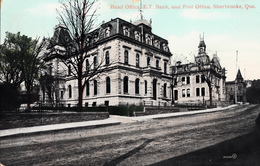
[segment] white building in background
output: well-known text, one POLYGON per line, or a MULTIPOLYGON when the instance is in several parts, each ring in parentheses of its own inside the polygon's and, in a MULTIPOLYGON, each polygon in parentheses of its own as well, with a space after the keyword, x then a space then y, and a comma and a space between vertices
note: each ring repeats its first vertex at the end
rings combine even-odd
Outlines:
MULTIPOLYGON (((171 105, 171 81, 170 64, 172 55, 168 47, 168 40, 158 36, 153 33, 151 23, 143 19, 137 21, 133 23, 128 22, 119 18, 115 18, 108 22, 104 23, 98 28, 87 35, 88 37, 86 43, 90 45, 90 49, 87 54, 87 58, 85 64, 86 67, 93 62, 99 62, 104 57, 104 64, 106 68, 105 72, 98 77, 93 77, 86 85, 83 96, 83 103, 87 106, 112 105, 152 105, 156 106, 163 105, 171 105)), ((49 103, 60 104, 68 106, 76 105, 78 100, 77 80, 72 77, 70 73, 71 69, 60 62, 60 58, 57 54, 45 57, 45 61, 48 67, 48 69, 43 77, 50 77, 54 80, 52 84, 42 87, 41 99, 42 103, 49 103)), ((54 39, 59 41, 61 36, 69 36, 65 27, 57 26, 54 33, 54 39)))
POLYGON ((221 67, 219 60, 216 54, 214 55, 212 59, 207 55, 206 50, 206 45, 203 37, 200 41, 198 48, 198 54, 195 58, 195 63, 182 64, 180 61, 172 66, 174 87, 173 95, 176 103, 180 103, 207 104, 207 106, 210 102, 210 98, 209 87, 205 79, 204 75, 206 74, 210 77, 212 89, 212 98, 213 104, 217 104, 221 102, 226 102, 226 94, 225 81, 226 83, 225 68, 221 67))

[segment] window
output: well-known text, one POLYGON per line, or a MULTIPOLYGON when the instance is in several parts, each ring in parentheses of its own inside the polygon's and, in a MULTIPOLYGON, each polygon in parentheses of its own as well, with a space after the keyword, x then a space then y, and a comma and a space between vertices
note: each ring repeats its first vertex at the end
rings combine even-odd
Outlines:
POLYGON ((124 93, 128 93, 128 77, 126 77, 128 76, 124 77, 124 82, 123 80, 124 84, 124 93))
POLYGON ((167 62, 164 62, 164 73, 167 74, 167 62))
POLYGON ((185 84, 185 77, 182 77, 182 84, 185 84))
POLYGON ((232 87, 231 86, 230 90, 233 91, 232 87))
POLYGON ((141 41, 140 40, 140 32, 136 31, 135 32, 135 40, 141 41))
POLYGON ((61 99, 63 99, 64 93, 64 91, 61 91, 61 99))
POLYGON ((86 96, 89 96, 90 94, 90 90, 89 81, 87 81, 86 84, 86 96))
POLYGON ((124 35, 129 37, 130 35, 130 31, 128 27, 124 26, 123 29, 123 31, 124 35))
POLYGON ((94 81, 94 95, 97 95, 97 89, 98 91, 97 82, 95 79, 94 81))
POLYGON ((147 81, 145 79, 145 94, 147 94, 147 87, 148 89, 147 81))
POLYGON ((107 27, 105 30, 105 37, 109 37, 110 35, 110 27, 107 27))
POLYGON ((110 78, 108 76, 106 79, 106 93, 111 93, 111 85, 110 78))
POLYGON ((205 81, 205 76, 203 75, 201 75, 201 82, 204 83, 205 81))
POLYGON ((150 66, 150 57, 147 57, 147 66, 150 66))
POLYGON ((110 60, 109 51, 106 51, 105 55, 105 59, 106 65, 109 65, 110 64, 110 60))
POLYGON ((205 96, 205 88, 203 88, 205 87, 201 88, 201 95, 204 96, 205 96))
POLYGON ((190 97, 190 89, 187 89, 187 97, 190 97))
POLYGON ((159 60, 157 58, 156 63, 156 67, 158 70, 159 66, 159 60))
POLYGON ((89 60, 87 58, 86 63, 86 70, 88 71, 90 67, 89 60))
POLYGON ((189 76, 185 79, 187 79, 187 84, 190 84, 190 77, 189 76))
POLYGON ((135 82, 135 93, 138 94, 139 94, 139 88, 140 80, 137 78, 135 82))
POLYGON ((196 75, 196 83, 199 83, 200 81, 200 76, 198 75, 196 75))
POLYGON ((50 64, 49 69, 49 74, 52 75, 52 66, 50 64))
POLYGON ((68 76, 72 75, 71 74, 71 65, 69 65, 68 68, 68 76))
POLYGON ((178 100, 178 90, 174 90, 174 100, 178 100))
POLYGON ((167 95, 167 84, 165 83, 163 87, 163 95, 166 99, 167 95))
POLYGON ((185 89, 183 89, 182 92, 182 97, 185 97, 185 89))
POLYGON ((200 96, 200 88, 196 88, 196 96, 200 96))
POLYGON ((130 63, 128 61, 129 57, 129 53, 128 50, 125 50, 124 55, 124 63, 126 64, 130 63))
POLYGON ((97 62, 97 57, 94 57, 94 68, 96 69, 98 65, 97 62))
POLYGON ((70 84, 68 87, 69 94, 69 98, 72 98, 72 88, 70 84))
POLYGON ((138 54, 136 54, 136 67, 139 67, 140 65, 140 55, 138 54))
POLYGON ((238 90, 241 91, 242 90, 242 86, 238 86, 238 90))

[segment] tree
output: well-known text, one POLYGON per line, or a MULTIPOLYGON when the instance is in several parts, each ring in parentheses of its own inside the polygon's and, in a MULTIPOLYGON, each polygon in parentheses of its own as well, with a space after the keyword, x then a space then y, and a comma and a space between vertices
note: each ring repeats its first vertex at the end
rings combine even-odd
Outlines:
POLYGON ((259 104, 260 100, 260 79, 256 80, 253 80, 252 83, 251 87, 248 88, 246 94, 247 101, 254 104, 259 104))
POLYGON ((77 80, 78 88, 78 105, 79 111, 82 111, 82 106, 83 92, 84 88, 89 80, 102 72, 102 67, 105 58, 103 57, 86 65, 83 64, 87 58, 88 51, 90 50, 90 45, 88 39, 88 35, 94 27, 94 23, 97 18, 96 11, 97 13, 97 9, 95 6, 97 0, 75 0, 71 1, 67 0, 65 1, 60 1, 62 6, 62 10, 58 12, 58 17, 60 24, 64 25, 64 26, 69 34, 70 39, 64 35, 64 38, 59 37, 59 43, 55 43, 55 39, 51 40, 50 45, 51 53, 57 54, 61 54, 64 56, 61 59, 70 71, 71 75, 77 80))
MULTIPOLYGON (((39 77, 39 73, 42 68, 44 68, 44 64, 41 59, 40 56, 44 53, 41 51, 43 51, 46 45, 45 39, 41 39, 41 40, 38 38, 33 40, 31 37, 28 37, 24 35, 21 35, 19 31, 17 34, 7 33, 7 37, 5 43, 6 49, 4 53, 6 53, 6 58, 10 60, 10 64, 6 65, 7 66, 6 71, 8 71, 9 75, 11 75, 12 80, 16 80, 17 81, 12 81, 20 85, 21 82, 24 82, 26 90, 27 102, 27 109, 30 110, 31 94, 31 93, 33 89, 34 83, 39 77), (14 67, 14 69, 8 69, 11 68, 14 67)), ((8 74, 6 74, 6 79, 8 78, 8 74)))
POLYGON ((23 80, 22 78, 21 61, 20 50, 14 42, 15 34, 13 34, 8 32, 7 31, 6 36, 3 46, 2 44, 0 50, 1 50, 0 55, 0 75, 1 73, 0 81, 4 83, 5 84, 10 84, 17 88, 19 88, 23 80))

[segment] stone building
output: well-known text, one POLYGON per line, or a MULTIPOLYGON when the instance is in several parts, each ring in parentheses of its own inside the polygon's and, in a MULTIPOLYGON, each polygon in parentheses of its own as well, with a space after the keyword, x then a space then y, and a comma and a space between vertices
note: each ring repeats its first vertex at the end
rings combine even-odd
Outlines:
POLYGON ((193 63, 183 64, 179 61, 172 66, 173 80, 173 90, 174 102, 176 103, 205 104, 210 105, 210 90, 207 81, 211 81, 209 83, 212 88, 212 100, 214 105, 220 102, 224 102, 226 100, 225 89, 225 82, 226 78, 225 73, 225 68, 221 67, 219 60, 216 54, 214 55, 212 59, 207 55, 206 50, 206 45, 203 38, 201 38, 198 48, 198 54, 195 58, 195 62, 193 63))
POLYGON ((235 81, 232 81, 226 82, 226 89, 227 101, 231 102, 232 103, 240 102, 245 103, 246 101, 246 92, 247 84, 244 80, 241 73, 240 68, 237 73, 235 81))
MULTIPOLYGON (((152 32, 152 27, 151 23, 143 19, 141 19, 133 23, 123 20, 119 18, 115 18, 105 23, 87 35, 87 39, 86 43, 89 47, 86 60, 84 64, 85 67, 93 67, 94 70, 96 62, 101 62, 106 71, 88 81, 84 90, 83 99, 83 104, 86 106, 113 105, 152 105, 156 106, 161 105, 171 105, 171 88, 170 59, 172 55, 168 47, 168 41, 152 32), (93 66, 89 66, 89 64, 94 64, 93 66)), ((47 97, 52 98, 54 103, 70 106, 76 105, 78 97, 77 84, 77 80, 70 75, 71 68, 62 63, 58 54, 51 54, 44 58, 48 68, 44 76, 48 75, 53 77, 52 85, 53 91, 47 95, 47 87, 42 91, 41 100, 44 104, 48 102, 47 97)), ((61 26, 57 26, 55 30, 53 38, 58 41, 61 40, 60 36, 67 36, 68 43, 70 43, 70 39, 65 27, 61 26)), ((57 50, 62 53, 63 49, 57 45, 57 50)))

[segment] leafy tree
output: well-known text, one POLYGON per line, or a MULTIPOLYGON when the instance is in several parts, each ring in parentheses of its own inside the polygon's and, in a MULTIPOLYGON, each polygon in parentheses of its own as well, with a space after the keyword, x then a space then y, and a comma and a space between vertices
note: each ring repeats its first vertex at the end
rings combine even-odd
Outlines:
POLYGON ((252 83, 251 87, 248 88, 246 94, 247 101, 254 104, 259 104, 260 102, 260 79, 256 80, 253 80, 252 83))
POLYGON ((1 50, 0 55, 0 76, 1 74, 0 81, 3 82, 5 84, 12 84, 14 87, 19 88, 23 80, 22 77, 21 62, 20 49, 12 42, 14 37, 15 37, 15 34, 9 33, 7 31, 6 36, 3 46, 2 44, 0 50, 1 50))
POLYGON ((9 33, 7 31, 7 36, 5 42, 2 54, 2 59, 9 63, 1 63, 1 70, 4 76, 5 82, 13 83, 17 86, 24 82, 26 90, 27 98, 27 107, 30 111, 31 94, 35 82, 39 77, 39 73, 42 68, 44 68, 44 64, 40 57, 43 53, 43 51, 46 45, 45 39, 33 39, 30 37, 23 35, 21 35, 19 31, 17 34, 9 33))
POLYGON ((95 6, 97 0, 75 0, 71 1, 67 0, 65 1, 60 1, 62 6, 62 10, 58 12, 58 16, 60 24, 64 25, 69 33, 71 40, 65 37, 59 39, 60 43, 55 43, 52 39, 51 46, 51 51, 52 53, 56 52, 56 54, 62 54, 58 52, 62 51, 65 58, 61 58, 63 62, 70 70, 71 75, 77 80, 78 84, 78 103, 79 111, 82 111, 82 106, 83 92, 84 88, 89 80, 95 76, 96 76, 102 72, 101 68, 104 61, 104 57, 100 58, 98 62, 94 63, 88 64, 88 68, 84 63, 87 58, 87 54, 90 49, 87 38, 87 34, 93 29, 94 23, 97 18, 96 11, 97 13, 97 9, 95 6), (59 49, 57 49, 57 45, 59 45, 59 49))

